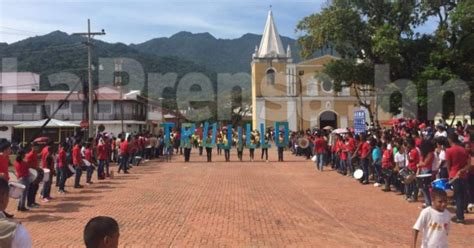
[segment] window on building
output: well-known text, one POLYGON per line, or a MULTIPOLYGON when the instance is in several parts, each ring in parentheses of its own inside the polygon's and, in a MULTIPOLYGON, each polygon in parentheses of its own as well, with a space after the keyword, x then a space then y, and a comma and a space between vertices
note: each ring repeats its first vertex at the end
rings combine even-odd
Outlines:
POLYGON ((318 94, 317 81, 315 80, 310 80, 307 84, 307 95, 312 96, 317 96, 318 94))
POLYGON ((333 85, 332 81, 328 80, 323 80, 321 84, 322 89, 326 92, 331 92, 333 88, 333 85))
POLYGON ((99 103, 98 106, 98 113, 111 113, 112 109, 112 108, 111 104, 104 104, 99 103))
POLYGON ((51 105, 43 105, 41 106, 43 113, 42 111, 42 115, 45 114, 46 116, 50 116, 51 114, 51 105))
POLYGON ((270 85, 275 85, 275 70, 273 69, 269 69, 268 71, 267 69, 266 76, 267 84, 270 85))
POLYGON ((61 110, 69 110, 69 101, 60 101, 58 107, 62 102, 63 104, 60 109, 61 110))
POLYGON ((13 113, 18 114, 33 113, 37 113, 37 106, 34 104, 18 104, 13 106, 13 113))
POLYGON ((83 104, 79 103, 75 104, 72 104, 71 107, 71 112, 74 113, 82 113, 83 111, 83 104))

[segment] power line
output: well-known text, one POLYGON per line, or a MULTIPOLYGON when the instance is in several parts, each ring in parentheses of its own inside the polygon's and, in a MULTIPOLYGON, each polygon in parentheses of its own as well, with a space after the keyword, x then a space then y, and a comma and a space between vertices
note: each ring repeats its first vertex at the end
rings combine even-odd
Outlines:
POLYGON ((55 46, 51 46, 40 49, 32 50, 25 50, 9 52, 7 50, 6 54, 10 56, 19 55, 24 55, 31 54, 42 53, 57 50, 68 50, 76 48, 81 48, 81 47, 85 48, 86 46, 85 44, 79 43, 76 43, 72 44, 67 44, 55 46))
POLYGON ((89 113, 88 120, 89 125, 88 130, 89 138, 92 138, 94 136, 93 121, 94 116, 93 113, 93 95, 92 72, 92 67, 91 69, 92 59, 92 43, 91 38, 96 35, 105 35, 105 32, 103 28, 100 32, 91 32, 90 27, 90 19, 87 20, 88 26, 88 31, 86 32, 78 33, 74 33, 71 35, 78 35, 87 37, 87 41, 85 43, 88 49, 88 88, 89 86, 88 93, 88 115, 89 113))
POLYGON ((31 31, 21 29, 13 28, 1 25, 0 26, 1 29, 6 29, 18 32, 29 33, 37 34, 41 34, 41 32, 33 31, 29 30, 31 31))

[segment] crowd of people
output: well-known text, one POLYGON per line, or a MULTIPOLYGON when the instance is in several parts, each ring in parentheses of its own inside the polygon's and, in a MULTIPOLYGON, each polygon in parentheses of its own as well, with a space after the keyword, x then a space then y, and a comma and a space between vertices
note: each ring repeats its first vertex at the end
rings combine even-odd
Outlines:
MULTIPOLYGON (((197 149, 198 156, 203 156, 206 151, 206 162, 212 162, 213 148, 216 148, 218 156, 224 156, 226 162, 231 161, 230 149, 237 149, 237 161, 255 161, 255 149, 261 149, 260 160, 268 162, 268 148, 274 145, 278 151, 278 161, 283 162, 284 150, 288 149, 296 156, 303 156, 314 161, 316 169, 322 172, 329 167, 348 177, 355 177, 363 184, 373 183, 376 187, 382 186, 385 192, 395 191, 404 196, 408 202, 417 202, 420 194, 424 200, 420 208, 443 209, 434 202, 445 196, 431 185, 435 179, 446 179, 454 194, 453 203, 456 207, 456 214, 451 221, 464 224, 464 213, 469 209, 474 207, 474 170, 469 162, 474 149, 471 126, 466 121, 451 128, 442 121, 436 124, 408 119, 399 119, 389 128, 372 128, 365 132, 356 134, 352 128, 336 132, 331 130, 317 129, 295 132, 286 132, 282 130, 276 134, 274 129, 268 128, 263 134, 256 130, 244 135, 233 129, 219 129, 214 138, 212 131, 204 135, 200 127, 187 139, 182 139, 180 129, 174 129, 167 138, 162 132, 158 135, 153 135, 147 132, 130 134, 120 134, 116 137, 109 133, 101 132, 94 138, 85 140, 77 136, 67 138, 63 143, 57 145, 52 142, 38 143, 33 141, 28 148, 15 149, 13 166, 15 173, 9 173, 10 159, 12 152, 9 140, 0 139, 0 196, 3 180, 7 184, 14 177, 17 182, 25 187, 19 199, 17 210, 22 211, 40 207, 37 194, 42 202, 47 202, 53 199, 52 190, 54 182, 59 194, 67 194, 66 183, 70 178, 74 188, 82 188, 81 177, 84 172, 87 184, 92 184, 95 170, 97 180, 103 180, 113 176, 114 172, 110 167, 111 162, 118 164, 116 173, 129 173, 130 168, 140 165, 141 161, 159 158, 169 162, 174 154, 183 155, 185 162, 189 162, 192 148, 197 149), (244 150, 248 150, 248 159, 244 158, 244 150)), ((3 205, 0 220, 13 217, 3 205)))
POLYGON ((348 129, 336 133, 326 130, 309 130, 305 132, 293 133, 289 145, 296 156, 305 156, 309 159, 313 158, 317 170, 322 171, 328 166, 345 176, 352 177, 356 171, 360 169, 360 183, 365 184, 373 183, 376 187, 382 186, 385 192, 394 191, 403 196, 409 202, 418 202, 420 192, 423 199, 422 209, 432 205, 431 191, 433 181, 437 179, 445 179, 446 184, 454 191, 453 203, 456 207, 456 214, 452 221, 458 223, 464 223, 464 213, 474 207, 474 169, 471 165, 470 158, 474 150, 471 126, 467 124, 467 120, 456 123, 455 127, 451 128, 441 119, 437 124, 409 119, 399 119, 394 122, 390 128, 374 128, 365 133, 355 134, 354 130, 348 129), (309 145, 302 147, 302 140, 309 140, 309 145))

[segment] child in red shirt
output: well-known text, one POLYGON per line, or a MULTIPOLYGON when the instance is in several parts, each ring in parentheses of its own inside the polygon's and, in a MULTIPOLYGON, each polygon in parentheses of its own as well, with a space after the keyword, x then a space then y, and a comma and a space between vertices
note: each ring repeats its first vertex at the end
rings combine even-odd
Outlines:
POLYGON ((17 155, 16 159, 14 163, 14 166, 18 180, 19 183, 24 184, 25 188, 20 198, 18 206, 18 211, 27 211, 30 210, 25 207, 28 194, 29 186, 30 186, 29 175, 29 169, 27 164, 24 160, 24 157, 25 153, 21 150, 20 150, 17 155))

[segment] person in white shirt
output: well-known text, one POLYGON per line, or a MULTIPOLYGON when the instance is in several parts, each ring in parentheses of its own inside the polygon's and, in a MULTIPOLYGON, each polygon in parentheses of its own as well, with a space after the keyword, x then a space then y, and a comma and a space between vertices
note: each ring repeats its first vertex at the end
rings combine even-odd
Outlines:
POLYGON ((432 171, 437 173, 436 174, 437 178, 448 178, 448 172, 445 163, 445 150, 444 143, 446 142, 444 138, 439 138, 437 139, 436 140, 436 146, 434 154, 433 166, 432 171))
POLYGON ((447 195, 444 190, 433 188, 432 191, 432 205, 422 210, 413 228, 413 242, 412 247, 417 247, 417 240, 420 231, 424 234, 421 242, 421 248, 436 247, 448 247, 448 234, 450 229, 451 215, 447 209, 447 195))
POLYGON ((6 217, 2 212, 7 208, 9 201, 9 185, 7 181, 2 177, 0 177, 0 247, 23 248, 32 248, 32 243, 31 238, 28 232, 21 224, 14 220, 6 217))
POLYGON ((447 138, 447 133, 444 127, 445 126, 439 125, 437 126, 437 130, 434 136, 435 138, 442 137, 447 138))
MULTIPOLYGON (((407 161, 406 156, 405 147, 403 144, 399 144, 397 153, 394 155, 395 169, 397 171, 399 171, 407 166, 407 161)), ((396 186, 397 188, 400 192, 400 194, 403 194, 405 192, 405 188, 403 183, 398 179, 398 175, 397 177, 396 176, 397 180, 396 186)))

